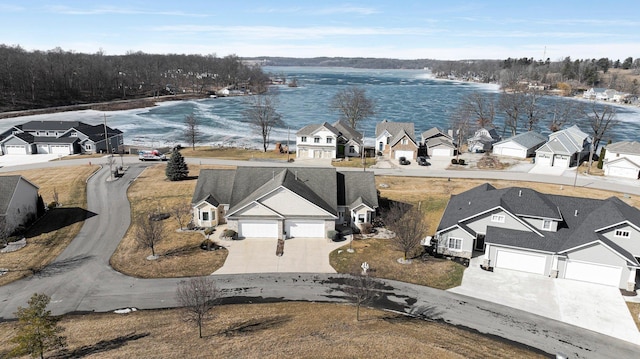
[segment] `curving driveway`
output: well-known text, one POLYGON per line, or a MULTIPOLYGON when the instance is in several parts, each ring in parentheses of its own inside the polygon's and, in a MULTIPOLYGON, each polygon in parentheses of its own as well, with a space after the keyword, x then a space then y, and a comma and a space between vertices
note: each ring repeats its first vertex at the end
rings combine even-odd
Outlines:
MULTIPOLYGON (((98 214, 87 220, 79 235, 51 266, 38 275, 0 287, 0 319, 12 318, 17 306, 23 306, 33 292, 43 292, 53 297, 49 308, 56 314, 78 311, 107 311, 127 307, 136 307, 142 309, 177 307, 174 295, 176 286, 180 279, 139 279, 125 276, 111 269, 107 261, 122 238, 129 224, 130 213, 125 189, 144 168, 144 164, 134 164, 122 179, 107 183, 108 169, 102 169, 88 181, 87 210, 98 214)), ((640 349, 637 345, 527 312, 454 293, 400 282, 384 280, 383 295, 374 305, 381 308, 466 327, 530 346, 549 354, 560 352, 576 357, 634 357, 640 349)), ((268 273, 260 274, 214 275, 228 302, 257 302, 265 300, 297 300, 331 302, 343 302, 347 300, 341 289, 344 275, 303 273, 268 273)))

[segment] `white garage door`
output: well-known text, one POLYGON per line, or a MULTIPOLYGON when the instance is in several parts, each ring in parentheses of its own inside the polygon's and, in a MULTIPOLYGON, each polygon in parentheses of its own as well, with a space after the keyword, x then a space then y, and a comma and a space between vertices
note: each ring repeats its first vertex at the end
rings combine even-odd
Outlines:
POLYGON ((451 150, 447 148, 436 148, 432 150, 432 152, 431 156, 437 157, 440 156, 451 156, 451 150))
POLYGON ((27 154, 26 149, 24 145, 6 145, 5 148, 5 154, 20 154, 22 155, 27 154))
POLYGON ((298 150, 297 155, 300 158, 305 158, 309 156, 309 154, 307 150, 305 149, 300 149, 302 150, 298 150))
POLYGON ((55 154, 63 154, 67 155, 70 154, 69 146, 67 145, 51 145, 50 148, 50 153, 55 154))
POLYGON ((395 151, 395 159, 399 159, 400 157, 404 157, 408 159, 409 160, 413 159, 413 151, 395 151))
POLYGON ((549 157, 545 157, 537 156, 535 159, 536 166, 537 165, 539 164, 542 165, 550 166, 551 162, 551 158, 549 157))
POLYGON ((620 267, 610 266, 586 262, 574 261, 568 260, 565 273, 565 279, 570 279, 618 287, 620 282, 622 268, 620 267))
POLYGON ((250 221, 246 220, 241 220, 238 224, 238 236, 242 238, 278 238, 278 225, 277 221, 263 220, 254 220, 250 221))
POLYGON ((525 253, 502 250, 498 250, 495 267, 520 271, 538 274, 544 274, 546 261, 546 257, 542 255, 531 254, 525 253))
POLYGON ((610 166, 607 175, 626 178, 637 179, 638 177, 638 170, 634 168, 618 167, 616 167, 610 166))
POLYGON ((48 154, 49 152, 49 146, 45 144, 46 145, 37 145, 37 153, 40 154, 48 154))
POLYGON ((507 156, 521 158, 525 158, 526 156, 526 151, 523 150, 519 148, 513 148, 498 146, 497 150, 497 152, 495 147, 493 152, 499 155, 507 156))
POLYGON ((564 168, 568 168, 569 166, 570 157, 568 156, 556 156, 554 159, 554 161, 553 166, 556 167, 564 168))
POLYGON ((298 220, 286 220, 285 223, 285 230, 288 238, 302 237, 309 238, 325 238, 326 236, 325 232, 324 221, 298 220))

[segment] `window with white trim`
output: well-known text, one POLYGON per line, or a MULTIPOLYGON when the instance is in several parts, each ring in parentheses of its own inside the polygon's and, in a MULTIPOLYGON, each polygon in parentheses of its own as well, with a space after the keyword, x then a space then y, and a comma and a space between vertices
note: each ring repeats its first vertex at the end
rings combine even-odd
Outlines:
POLYGON ((615 237, 624 238, 629 238, 630 236, 630 231, 626 230, 616 230, 615 233, 615 237))
POLYGON ((72 137, 77 137, 77 132, 71 132, 70 135, 72 137))
POLYGON ((90 144, 85 144, 85 148, 86 150, 90 150, 92 149, 92 145, 90 144))
POLYGON ((329 144, 331 144, 333 139, 334 138, 328 137, 326 139, 326 143, 329 144))
POLYGON ((358 223, 364 223, 365 221, 365 214, 358 214, 358 223))
POLYGON ((349 146, 349 153, 355 153, 355 147, 353 146, 349 146))
POLYGON ((320 137, 315 137, 314 139, 314 143, 320 143, 320 137))
POLYGON ((550 230, 551 228, 551 222, 553 221, 549 220, 543 220, 542 229, 545 230, 550 230))
POLYGON ((493 214, 491 217, 491 222, 504 223, 505 221, 505 215, 501 214, 493 214))
POLYGON ((203 213, 202 211, 202 220, 204 221, 208 221, 209 219, 209 213, 208 211, 204 211, 203 213))
POLYGON ((301 138, 301 142, 307 142, 307 137, 306 136, 302 136, 301 138))
POLYGON ((464 241, 460 238, 450 237, 448 239, 448 249, 453 250, 461 250, 462 248, 462 241, 464 241))
POLYGON ((406 139, 402 139, 401 143, 404 145, 407 145, 408 144, 408 140, 405 138, 406 139))

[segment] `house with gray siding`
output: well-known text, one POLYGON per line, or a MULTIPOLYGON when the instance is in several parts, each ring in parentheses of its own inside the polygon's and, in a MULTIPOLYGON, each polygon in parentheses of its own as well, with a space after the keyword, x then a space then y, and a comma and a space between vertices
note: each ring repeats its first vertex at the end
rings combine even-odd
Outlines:
POLYGON ((66 155, 84 153, 118 152, 123 144, 123 132, 104 125, 91 125, 78 121, 31 121, 23 124, 14 126, 0 134, 0 148, 3 154, 9 155, 14 154, 55 154, 66 155))
POLYGON ((497 189, 489 184, 484 184, 460 194, 452 196, 446 208, 433 240, 437 252, 449 256, 467 258, 483 256, 483 268, 516 270, 558 278, 571 279, 613 286, 634 291, 640 255, 640 211, 614 196, 604 200, 544 194, 531 189, 514 187, 497 189))
POLYGON ((207 169, 200 172, 192 200, 193 216, 193 223, 201 227, 209 227, 226 224, 228 228, 236 231, 241 238, 326 238, 328 231, 335 230, 337 226, 350 226, 355 229, 360 229, 375 218, 378 201, 373 172, 347 171, 338 171, 334 168, 294 167, 283 168, 259 167, 239 167, 235 169, 207 169))
POLYGON ((534 131, 528 131, 516 135, 507 139, 498 142, 493 145, 492 153, 495 155, 513 157, 523 159, 535 156, 535 151, 547 141, 546 137, 534 131))
POLYGON ((25 178, 19 175, 14 175, 10 176, 0 176, 0 226, 0 230, 4 231, 4 235, 9 236, 20 226, 24 225, 34 220, 37 215, 38 194, 39 188, 34 184, 25 178))
POLYGON ((576 166, 582 161, 588 158, 592 142, 592 138, 581 130, 576 124, 570 127, 550 134, 547 142, 535 151, 536 155, 535 160, 536 166, 551 167, 565 169, 576 166))

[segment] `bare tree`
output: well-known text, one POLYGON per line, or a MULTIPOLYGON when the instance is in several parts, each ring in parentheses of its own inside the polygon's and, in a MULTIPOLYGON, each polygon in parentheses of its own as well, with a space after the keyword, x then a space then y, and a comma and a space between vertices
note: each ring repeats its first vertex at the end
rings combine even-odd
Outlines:
POLYGON ((493 98, 486 94, 477 92, 473 92, 463 98, 460 108, 462 112, 472 120, 474 120, 480 128, 494 127, 495 109, 493 98))
POLYGON ((338 111, 340 115, 340 119, 347 121, 352 128, 356 129, 358 124, 364 119, 375 114, 375 102, 371 99, 367 97, 364 89, 357 87, 349 87, 338 92, 333 98, 330 105, 334 110, 338 111))
POLYGON ((184 202, 183 203, 179 203, 171 207, 171 212, 178 222, 180 230, 182 230, 186 221, 191 217, 192 211, 191 204, 184 202))
POLYGON ((2 215, 4 216, 0 216, 0 246, 5 248, 8 244, 8 240, 11 234, 8 225, 6 218, 6 216, 2 215))
POLYGON ((541 107, 539 103, 539 99, 543 97, 543 93, 537 90, 530 90, 525 93, 523 105, 523 110, 528 131, 533 131, 535 127, 540 120, 543 116, 541 107))
POLYGON ((548 129, 552 132, 556 132, 562 129, 565 124, 576 120, 583 117, 585 112, 584 109, 583 104, 575 101, 555 101, 554 105, 550 111, 550 120, 548 125, 548 129))
POLYGON ((214 316, 211 313, 220 295, 215 282, 211 277, 197 277, 189 280, 180 282, 176 291, 176 297, 179 304, 183 307, 184 313, 184 320, 195 324, 198 328, 199 334, 199 338, 202 338, 202 327, 204 322, 214 316))
POLYGON ((456 154, 456 160, 458 160, 462 147, 463 142, 466 138, 470 129, 470 119, 469 115, 463 107, 459 107, 457 111, 453 113, 450 119, 450 126, 453 132, 453 136, 456 142, 457 147, 456 154))
POLYGON ((393 240, 393 244, 398 250, 402 251, 404 260, 406 260, 409 252, 415 249, 420 243, 425 234, 428 230, 428 226, 425 220, 425 216, 418 207, 399 202, 392 202, 390 207, 383 215, 383 220, 387 228, 395 233, 393 240))
POLYGON ((520 92, 515 92, 511 93, 503 93, 498 102, 498 107, 505 115, 505 132, 508 128, 512 137, 516 135, 518 130, 519 122, 524 112, 524 94, 520 92))
POLYGON ((379 294, 376 288, 377 281, 368 276, 360 274, 355 274, 345 279, 345 286, 342 291, 348 296, 349 300, 356 305, 356 320, 360 321, 360 307, 369 303, 375 299, 379 294))
POLYGON ((269 139, 271 132, 274 127, 284 126, 281 116, 276 110, 277 102, 277 98, 275 93, 266 93, 268 94, 250 96, 249 107, 244 113, 254 130, 262 139, 264 152, 266 152, 269 144, 269 139))
POLYGON ((612 106, 607 105, 603 106, 599 110, 595 102, 591 105, 591 114, 587 115, 589 122, 589 124, 593 132, 593 141, 590 148, 589 159, 589 166, 586 173, 589 173, 592 164, 594 151, 596 150, 604 136, 610 128, 618 124, 616 117, 616 109, 612 106))
POLYGON ((152 250, 152 256, 155 256, 155 246, 165 238, 165 231, 164 222, 159 219, 158 213, 154 212, 150 213, 143 213, 138 215, 135 220, 135 232, 136 240, 141 247, 148 248, 152 250))
POLYGON ((197 118, 192 114, 185 116, 184 122, 186 127, 184 132, 185 138, 186 136, 188 142, 191 146, 194 151, 195 149, 195 144, 199 142, 199 139, 202 133, 199 129, 199 124, 197 118))

